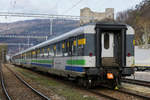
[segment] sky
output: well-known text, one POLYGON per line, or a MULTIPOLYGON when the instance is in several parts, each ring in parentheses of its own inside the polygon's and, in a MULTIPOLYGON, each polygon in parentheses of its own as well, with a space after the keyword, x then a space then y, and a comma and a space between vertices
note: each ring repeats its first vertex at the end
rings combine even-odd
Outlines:
MULTIPOLYGON (((89 8, 93 11, 100 12, 104 12, 105 10, 105 8, 114 8, 115 10, 115 14, 120 11, 122 11, 130 8, 134 8, 136 4, 138 4, 143 0, 0 0, 0 12, 23 13, 30 13, 41 14, 39 13, 45 14, 43 13, 49 14, 64 15, 68 15, 79 16, 80 14, 80 9, 85 8, 83 7, 87 7, 89 8)), ((9 17, 3 16, 5 17, 0 17, 0 22, 9 22, 21 20, 25 19, 29 19, 27 18, 9 17)))

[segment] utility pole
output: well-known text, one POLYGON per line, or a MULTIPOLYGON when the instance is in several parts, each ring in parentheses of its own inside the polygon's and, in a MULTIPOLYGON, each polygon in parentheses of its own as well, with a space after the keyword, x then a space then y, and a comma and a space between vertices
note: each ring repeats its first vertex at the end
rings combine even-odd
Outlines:
POLYGON ((19 42, 19 53, 21 48, 20 46, 21 46, 19 42))
POLYGON ((47 41, 48 37, 47 35, 45 39, 46 39, 47 41))
POLYGON ((53 29, 52 25, 53 23, 53 19, 51 17, 50 22, 50 35, 49 35, 50 37, 53 33, 53 29))
POLYGON ((30 47, 29 42, 30 44, 30 38, 28 36, 28 49, 30 47))

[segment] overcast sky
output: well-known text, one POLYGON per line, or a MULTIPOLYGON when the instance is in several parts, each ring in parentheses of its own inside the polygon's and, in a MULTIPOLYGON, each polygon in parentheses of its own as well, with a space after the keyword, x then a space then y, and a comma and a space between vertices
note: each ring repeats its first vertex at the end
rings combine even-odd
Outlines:
MULTIPOLYGON (((46 13, 50 14, 67 15, 72 15, 79 16, 80 14, 80 9, 85 8, 83 7, 88 7, 92 10, 98 12, 104 12, 105 10, 105 8, 115 8, 115 14, 120 11, 126 10, 126 9, 130 8, 134 8, 136 4, 138 4, 143 0, 0 0, 0 12, 13 12, 36 13, 46 13)), ((0 17, 0 22, 7 22, 14 21, 19 19, 23 19, 24 18, 0 17)))

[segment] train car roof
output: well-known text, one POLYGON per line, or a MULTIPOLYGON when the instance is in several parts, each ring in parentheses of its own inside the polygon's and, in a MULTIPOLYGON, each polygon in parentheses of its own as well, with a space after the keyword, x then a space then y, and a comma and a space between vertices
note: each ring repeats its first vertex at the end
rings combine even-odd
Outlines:
POLYGON ((98 22, 97 24, 96 22, 96 27, 95 28, 108 29, 123 29, 121 28, 127 29, 127 25, 125 24, 114 22, 110 22, 106 23, 102 22, 98 22))

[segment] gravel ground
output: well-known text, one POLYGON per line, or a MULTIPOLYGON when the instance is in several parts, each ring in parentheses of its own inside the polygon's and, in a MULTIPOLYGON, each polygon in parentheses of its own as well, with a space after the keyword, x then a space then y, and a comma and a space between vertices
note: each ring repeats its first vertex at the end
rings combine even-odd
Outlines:
POLYGON ((103 90, 103 88, 100 88, 96 90, 101 93, 106 94, 113 97, 118 99, 119 100, 143 100, 145 99, 141 99, 141 98, 130 95, 116 91, 104 88, 103 90))
POLYGON ((142 86, 131 84, 126 83, 122 83, 122 87, 125 89, 132 91, 136 91, 137 93, 141 93, 146 95, 149 96, 150 96, 150 88, 142 86))
POLYGON ((4 79, 5 81, 6 87, 10 96, 13 100, 43 100, 32 91, 22 83, 21 82, 21 81, 17 79, 14 75, 15 74, 13 74, 4 66, 3 65, 2 70, 4 75, 4 79))
POLYGON ((150 81, 150 71, 146 71, 148 72, 145 71, 143 72, 135 72, 135 75, 134 76, 126 77, 129 78, 134 79, 134 78, 138 80, 149 81, 150 81))

